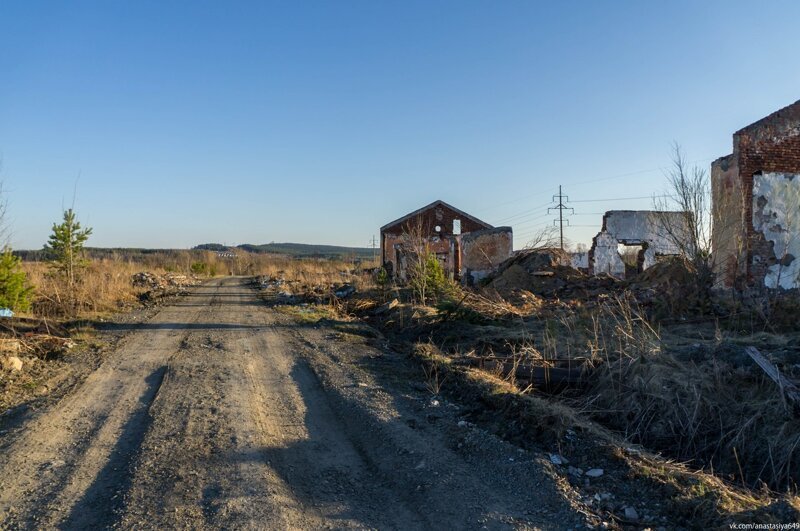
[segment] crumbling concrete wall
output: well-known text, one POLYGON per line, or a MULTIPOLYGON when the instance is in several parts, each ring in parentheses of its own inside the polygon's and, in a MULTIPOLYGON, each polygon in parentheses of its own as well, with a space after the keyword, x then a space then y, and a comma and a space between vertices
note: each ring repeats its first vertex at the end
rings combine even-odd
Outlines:
POLYGON ((588 271, 589 267, 589 255, 588 251, 578 251, 570 253, 570 264, 573 268, 578 269, 582 271, 588 271))
POLYGON ((591 274, 605 273, 620 278, 624 278, 626 270, 625 264, 619 252, 619 245, 642 246, 642 251, 639 257, 639 270, 645 269, 655 264, 658 256, 678 255, 682 252, 676 241, 676 236, 685 242, 688 231, 688 216, 683 212, 635 211, 609 211, 604 215, 602 230, 593 240, 593 245, 589 252, 589 265, 591 274), (667 225, 671 230, 666 230, 667 225))
POLYGON ((591 252, 590 267, 591 274, 608 274, 615 277, 620 278, 624 277, 625 271, 625 265, 618 251, 619 242, 613 235, 607 232, 603 231, 594 238, 591 252))
POLYGON ((737 158, 730 155, 713 161, 711 168, 712 216, 712 249, 715 271, 719 282, 728 286, 733 286, 737 278, 743 277, 746 272, 746 260, 742 253, 747 238, 746 207, 746 195, 740 178, 737 158))
POLYGON ((788 256, 778 256, 789 252, 782 243, 776 243, 776 239, 787 238, 790 233, 770 234, 770 228, 793 220, 776 221, 784 214, 788 214, 782 205, 791 200, 794 179, 776 176, 800 174, 800 100, 734 133, 733 138, 733 153, 714 162, 711 170, 713 235, 712 239, 714 262, 718 278, 724 287, 784 287, 789 281, 785 277, 784 267, 776 262, 788 260, 788 256), (773 222, 768 220, 765 216, 773 215, 773 222), (781 198, 784 193, 790 194, 788 198, 781 198))
POLYGON ((767 256, 761 255, 753 258, 764 263, 764 287, 790 289, 800 287, 800 174, 765 173, 754 176, 753 187, 753 230, 771 245, 771 251, 767 256))
POLYGON ((513 235, 511 227, 499 227, 495 228, 480 230, 464 234, 460 238, 461 260, 461 280, 468 285, 472 285, 496 270, 499 265, 510 257, 513 251, 513 235))

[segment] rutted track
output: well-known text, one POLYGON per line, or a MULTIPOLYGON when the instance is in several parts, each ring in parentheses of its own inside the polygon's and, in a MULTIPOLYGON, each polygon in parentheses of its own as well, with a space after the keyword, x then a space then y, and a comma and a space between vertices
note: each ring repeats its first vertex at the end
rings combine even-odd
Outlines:
POLYGON ((263 304, 243 279, 231 278, 204 284, 136 329, 84 384, 8 439, 0 451, 0 521, 8 528, 298 528, 380 528, 401 529, 451 527, 561 527, 581 521, 537 464, 514 465, 503 452, 514 452, 497 441, 486 458, 468 459, 451 450, 449 436, 443 429, 412 429, 408 411, 398 412, 400 401, 371 382, 357 382, 356 370, 341 366, 318 332, 308 334, 263 304))

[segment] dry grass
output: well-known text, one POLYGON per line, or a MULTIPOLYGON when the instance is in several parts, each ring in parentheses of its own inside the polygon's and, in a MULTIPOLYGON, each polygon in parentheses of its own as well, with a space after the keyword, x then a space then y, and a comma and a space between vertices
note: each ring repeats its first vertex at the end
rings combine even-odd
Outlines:
POLYGON ((277 256, 259 255, 254 255, 250 270, 255 275, 266 277, 273 280, 282 280, 287 283, 281 289, 296 295, 326 293, 337 287, 347 284, 354 286, 357 290, 362 291, 376 287, 375 276, 363 271, 374 266, 370 264, 363 264, 358 265, 348 261, 304 258, 298 259, 277 256))
MULTIPOLYGON (((77 304, 77 317, 92 317, 128 308, 136 304, 140 295, 147 289, 133 287, 131 283, 132 274, 145 271, 159 275, 170 272, 209 277, 224 275, 253 276, 260 275, 287 280, 301 289, 350 283, 360 290, 375 285, 370 275, 361 274, 361 268, 372 264, 355 265, 351 262, 340 260, 316 259, 299 259, 270 254, 239 253, 234 257, 221 257, 211 251, 165 251, 132 255, 112 255, 108 258, 91 260, 81 276, 75 297, 77 304)), ((35 289, 33 306, 31 312, 34 316, 51 318, 64 317, 65 297, 63 280, 45 262, 24 262, 23 267, 35 289)))
POLYGON ((628 440, 701 469, 720 474, 747 488, 768 487, 775 491, 796 492, 800 471, 800 420, 785 408, 779 389, 757 369, 730 358, 711 355, 688 356, 679 351, 665 350, 658 331, 646 321, 628 299, 616 299, 601 307, 589 336, 589 345, 596 359, 602 359, 587 391, 568 402, 589 417, 614 430, 628 440))
MULTIPOLYGON (((475 417, 476 422, 506 438, 524 446, 532 444, 555 450, 577 460, 588 456, 590 462, 604 462, 607 476, 625 478, 623 482, 605 483, 603 488, 613 491, 619 500, 628 497, 632 500, 648 499, 651 506, 663 503, 666 511, 676 519, 673 523, 696 528, 716 527, 732 518, 747 514, 749 521, 774 521, 773 504, 776 500, 785 500, 796 505, 797 497, 782 496, 763 490, 752 490, 707 471, 699 471, 673 459, 656 456, 643 449, 631 446, 629 439, 599 423, 566 401, 553 400, 541 395, 524 393, 506 379, 481 370, 456 364, 431 343, 418 343, 414 349, 414 357, 422 362, 428 375, 436 366, 437 377, 446 382, 439 391, 469 402, 482 404, 483 412, 475 417)), ((617 411, 620 417, 624 416, 624 411, 617 411)))
MULTIPOLYGON (((142 270, 141 264, 111 260, 91 261, 83 273, 77 289, 78 316, 94 316, 110 313, 134 305, 143 289, 133 287, 131 283, 131 275, 142 270)), ((31 312, 36 316, 49 318, 62 316, 65 297, 63 280, 44 262, 27 262, 22 265, 34 289, 34 299, 31 312)))

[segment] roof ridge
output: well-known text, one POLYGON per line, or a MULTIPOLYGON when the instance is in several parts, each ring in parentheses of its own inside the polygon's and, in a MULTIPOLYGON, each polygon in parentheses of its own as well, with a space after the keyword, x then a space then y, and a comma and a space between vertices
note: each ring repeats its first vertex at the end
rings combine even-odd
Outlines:
POLYGON ((387 228, 401 223, 416 216, 429 209, 435 207, 438 203, 461 215, 466 218, 487 228, 494 228, 493 226, 463 211, 440 199, 437 199, 431 203, 382 226, 379 230, 383 231, 387 228))

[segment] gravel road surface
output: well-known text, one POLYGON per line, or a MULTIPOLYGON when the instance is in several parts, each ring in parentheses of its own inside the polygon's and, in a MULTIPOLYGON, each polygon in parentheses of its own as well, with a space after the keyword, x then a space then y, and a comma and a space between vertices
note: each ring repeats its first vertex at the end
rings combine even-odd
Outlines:
POLYGON ((410 360, 353 339, 333 324, 309 325, 266 305, 245 278, 224 278, 200 285, 144 323, 115 326, 130 329, 97 370, 67 396, 0 438, 0 529, 190 528, 195 529, 471 529, 563 529, 584 523, 541 457, 524 452, 458 419, 460 406, 443 402, 425 391, 420 373, 410 360))

